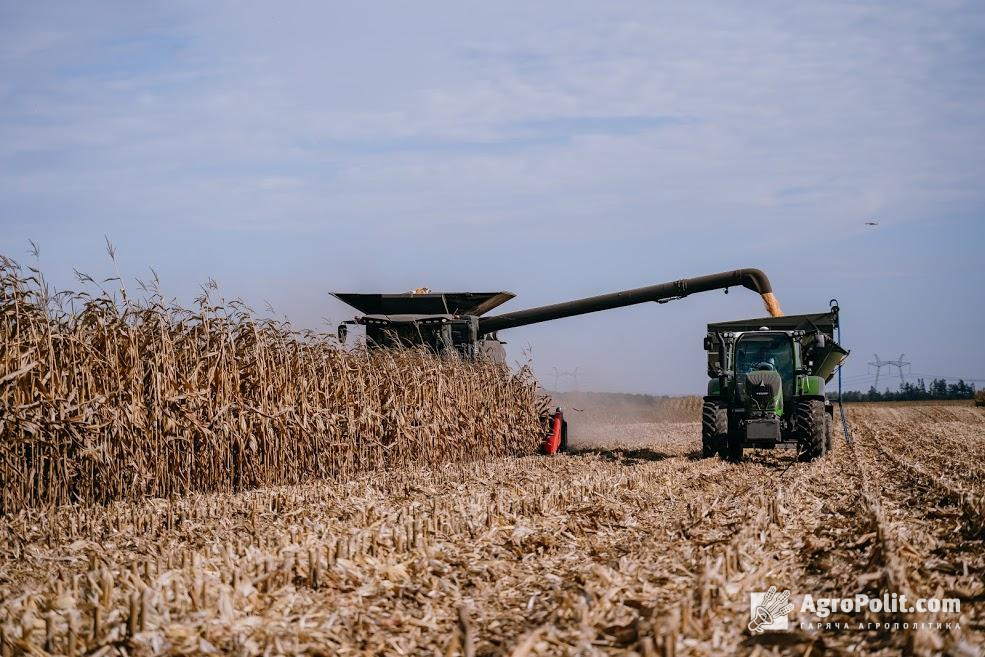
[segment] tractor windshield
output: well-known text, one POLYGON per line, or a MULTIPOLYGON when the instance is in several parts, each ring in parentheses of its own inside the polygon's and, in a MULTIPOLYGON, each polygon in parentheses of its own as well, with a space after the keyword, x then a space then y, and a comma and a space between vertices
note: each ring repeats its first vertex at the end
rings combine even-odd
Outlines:
POLYGON ((784 334, 762 334, 750 333, 740 337, 735 348, 735 371, 737 376, 742 377, 750 372, 764 370, 773 370, 780 374, 782 381, 787 382, 792 381, 794 368, 793 357, 793 345, 790 337, 784 334))

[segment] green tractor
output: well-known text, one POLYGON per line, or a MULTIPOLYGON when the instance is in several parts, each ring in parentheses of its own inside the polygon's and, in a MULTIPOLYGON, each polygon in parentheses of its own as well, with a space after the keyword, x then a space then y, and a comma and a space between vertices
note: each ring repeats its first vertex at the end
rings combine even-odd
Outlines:
POLYGON ((799 460, 810 461, 820 458, 833 448, 833 407, 826 394, 825 387, 849 353, 834 341, 838 320, 838 306, 833 303, 829 313, 762 318, 709 324, 703 347, 708 353, 709 393, 704 397, 702 421, 702 453, 705 458, 717 455, 732 462, 740 462, 745 448, 773 449, 778 448, 797 449, 799 460))

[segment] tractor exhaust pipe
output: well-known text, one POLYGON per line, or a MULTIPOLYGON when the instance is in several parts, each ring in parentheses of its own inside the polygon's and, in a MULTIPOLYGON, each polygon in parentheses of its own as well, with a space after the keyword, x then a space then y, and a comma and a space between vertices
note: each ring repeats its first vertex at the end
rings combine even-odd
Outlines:
POLYGON ((740 286, 760 294, 771 316, 777 317, 783 315, 775 297, 768 277, 759 269, 747 268, 633 289, 493 316, 479 318, 479 335, 490 334, 500 330, 653 301, 662 303, 695 293, 740 286))

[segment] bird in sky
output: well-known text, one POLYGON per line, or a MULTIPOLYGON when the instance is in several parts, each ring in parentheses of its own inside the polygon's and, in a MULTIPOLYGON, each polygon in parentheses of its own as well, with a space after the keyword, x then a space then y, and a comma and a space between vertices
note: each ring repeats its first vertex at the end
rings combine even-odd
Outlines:
POLYGON ((878 222, 870 221, 865 222, 866 227, 867 226, 877 226, 879 225, 878 222))

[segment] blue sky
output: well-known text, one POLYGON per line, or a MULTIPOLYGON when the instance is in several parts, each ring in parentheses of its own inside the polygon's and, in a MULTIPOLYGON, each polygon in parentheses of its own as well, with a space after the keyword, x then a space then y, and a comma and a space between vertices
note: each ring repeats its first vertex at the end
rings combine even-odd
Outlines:
MULTIPOLYGON (((303 327, 350 317, 351 312, 328 298, 329 290, 508 289, 518 294, 511 309, 739 267, 758 266, 768 273, 787 312, 822 311, 832 296, 841 300, 847 345, 855 351, 845 374, 865 387, 868 360, 906 352, 915 373, 985 378, 985 264, 985 8, 973 2, 881 3, 580 3, 283 3, 0 3, 0 253, 25 261, 29 238, 40 244, 42 265, 57 285, 72 285, 72 268, 98 275, 113 271, 102 246, 105 234, 115 243, 122 273, 140 277, 153 265, 168 292, 188 300, 208 277, 261 309, 265 301, 303 327)), ((515 330, 507 335, 514 359, 532 352, 535 368, 550 384, 552 368, 580 368, 584 387, 665 393, 700 392, 704 383, 703 324, 762 312, 753 294, 707 295, 515 330)))

